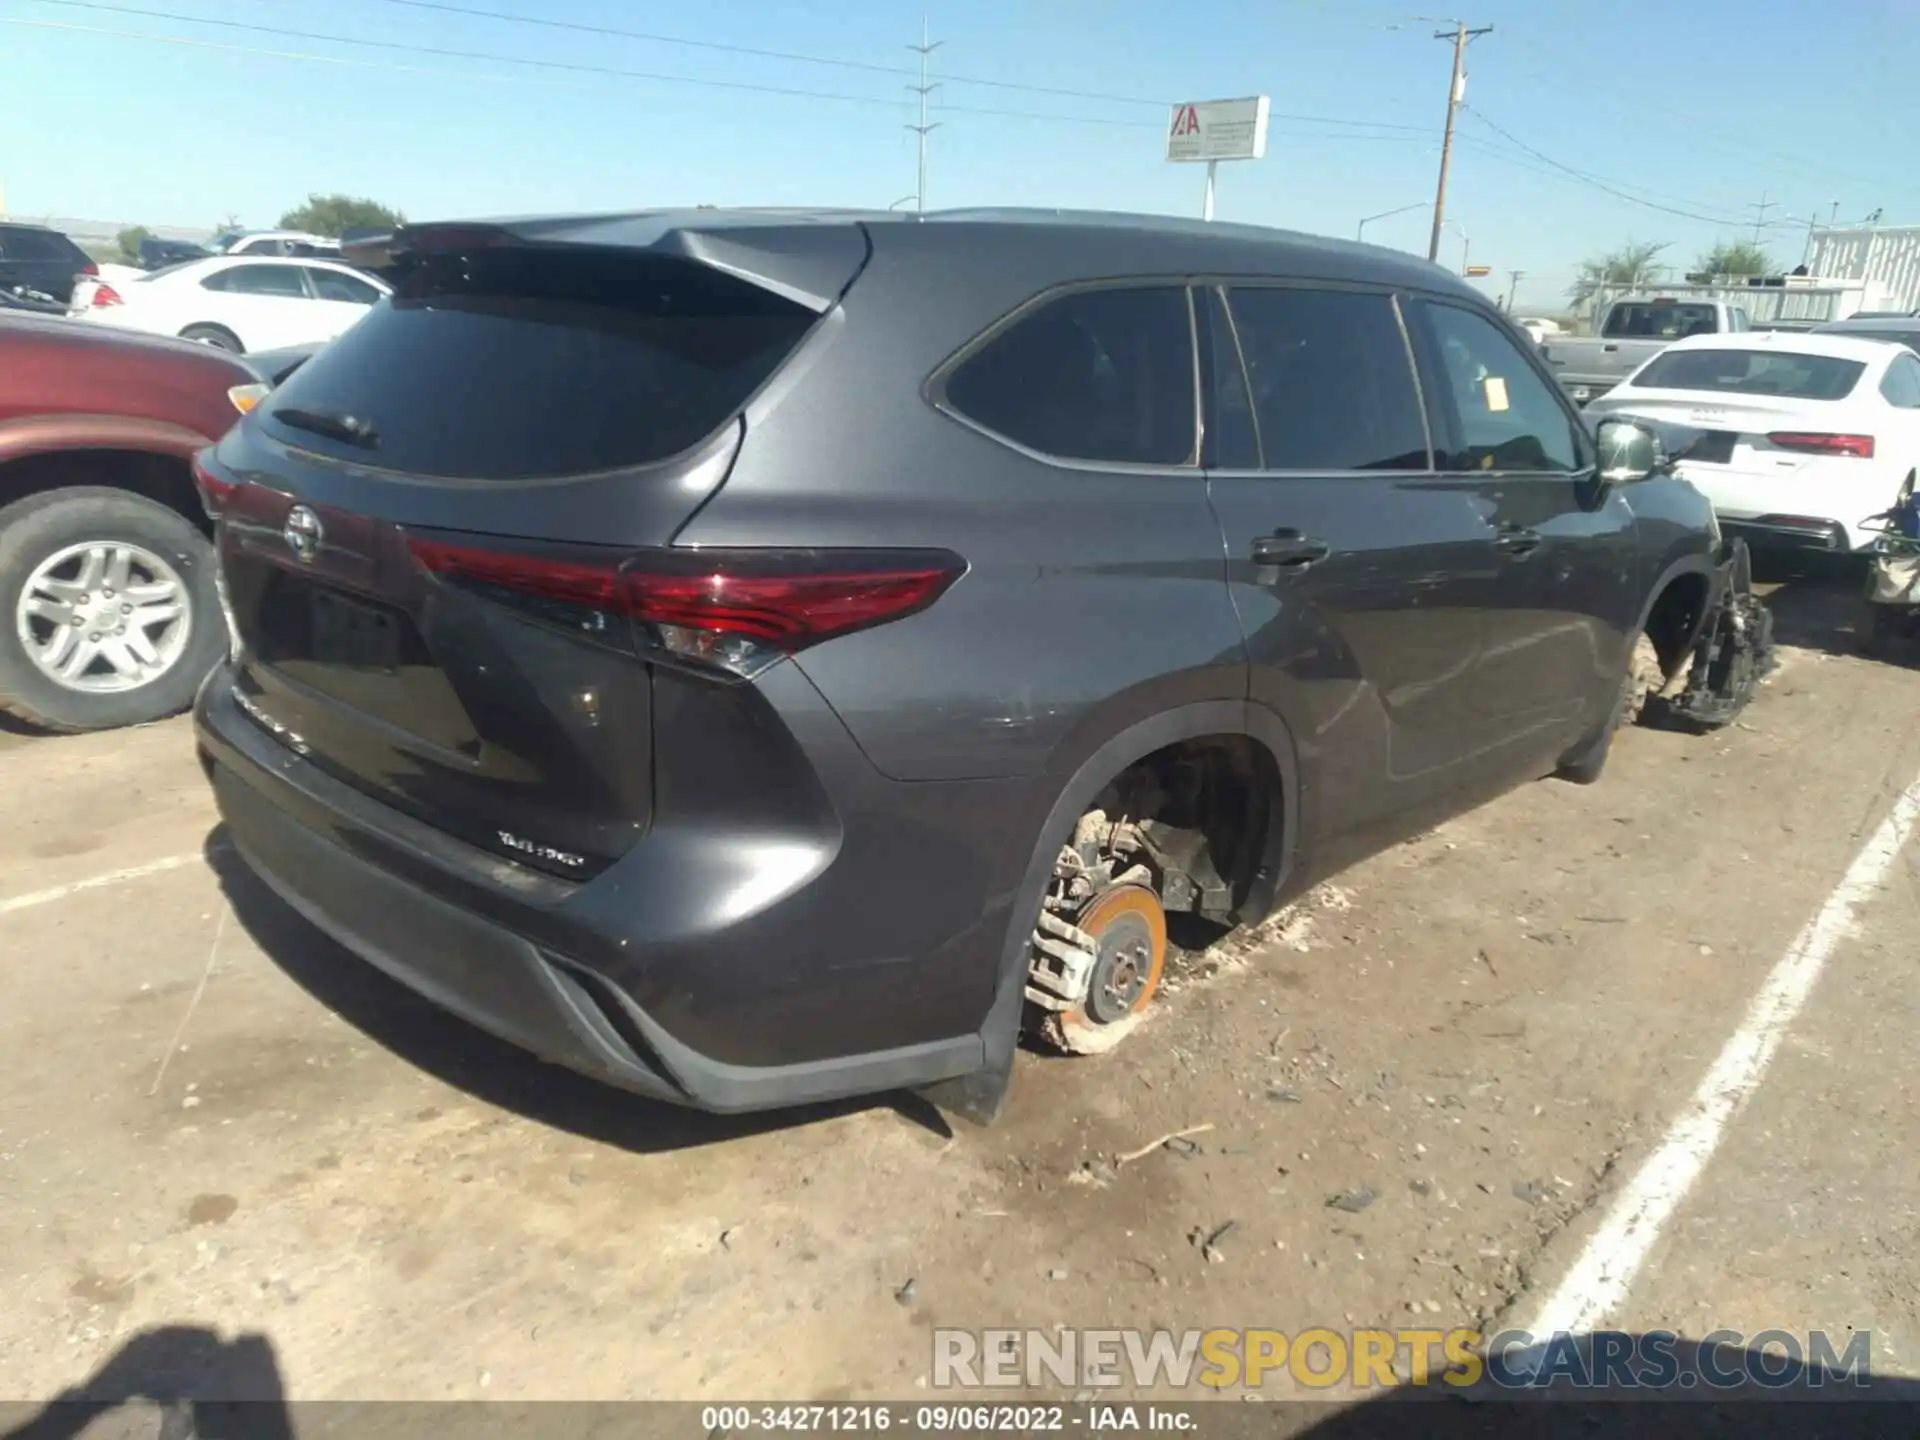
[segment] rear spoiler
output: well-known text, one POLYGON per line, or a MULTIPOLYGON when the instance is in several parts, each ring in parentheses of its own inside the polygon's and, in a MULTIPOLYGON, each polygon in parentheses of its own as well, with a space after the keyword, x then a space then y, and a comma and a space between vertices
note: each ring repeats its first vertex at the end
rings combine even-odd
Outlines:
POLYGON ((819 313, 834 306, 866 264, 871 248, 864 225, 850 220, 827 224, 765 212, 754 214, 714 212, 711 220, 695 212, 673 214, 494 222, 436 222, 396 227, 390 231, 346 232, 341 239, 346 262, 381 274, 391 282, 419 255, 439 250, 497 246, 621 248, 706 265, 726 272, 819 313))

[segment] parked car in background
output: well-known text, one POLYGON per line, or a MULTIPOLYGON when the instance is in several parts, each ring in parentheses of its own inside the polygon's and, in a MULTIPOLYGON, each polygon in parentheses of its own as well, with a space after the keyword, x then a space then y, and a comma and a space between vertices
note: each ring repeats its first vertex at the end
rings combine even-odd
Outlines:
POLYGON ((1563 334, 1564 330, 1559 322, 1550 318, 1521 316, 1516 318, 1515 322, 1537 345, 1563 334))
POLYGON ((328 340, 345 331, 388 291, 385 282, 337 261, 275 257, 222 256, 171 267, 118 287, 89 280, 76 288, 69 313, 85 321, 196 340, 237 353, 328 340))
POLYGON ((204 245, 190 241, 161 239, 147 235, 139 243, 139 267, 150 272, 195 260, 209 258, 219 252, 204 245))
POLYGON ((277 230, 233 234, 217 237, 215 244, 221 253, 232 255, 340 258, 342 249, 340 240, 305 232, 277 230))
POLYGON ((1920 353, 1920 316, 1909 315, 1891 316, 1855 316, 1844 320, 1825 323, 1818 326, 1812 333, 1834 335, 1849 335, 1903 345, 1920 353))
POLYGON ((912 1085, 977 1118, 997 1109, 1021 1026, 1068 1052, 1104 1050, 1131 1030, 1161 978, 1168 911, 1252 921, 1319 874, 1542 773, 1596 779, 1617 726, 1712 633, 1726 675, 1756 652, 1716 629, 1740 571, 1699 492, 1662 472, 1650 432, 1612 420, 1591 437, 1523 335, 1469 285, 1395 252, 1275 231, 1153 217, 973 212, 901 218, 710 211, 401 228, 387 247, 397 296, 318 354, 199 460, 237 640, 197 704, 197 738, 237 851, 307 918, 437 1002, 539 1055, 647 1094, 732 1111, 912 1085))
POLYGON ((1920 358, 1903 346, 1857 335, 1757 332, 1741 335, 1705 336, 1677 342, 1588 409, 1592 415, 1633 417, 1702 431, 1677 456, 1677 471, 1711 499, 1723 526, 1760 544, 1846 552, 1872 548, 1879 533, 1861 523, 1893 505, 1902 487, 1920 472, 1920 358))
POLYGON ((149 721, 182 709, 226 645, 205 516, 191 481, 189 458, 238 418, 229 391, 255 379, 241 362, 207 347, 78 324, 56 317, 0 317, 0 707, 44 727, 89 730, 149 721))
POLYGON ((77 277, 97 274, 97 264, 66 235, 50 228, 0 220, 0 304, 11 310, 26 310, 59 313, 69 304, 77 277))
POLYGON ((1673 342, 1696 335, 1745 332, 1751 328, 1746 310, 1720 301, 1649 297, 1627 297, 1608 306, 1593 337, 1549 337, 1541 351, 1560 385, 1579 406, 1606 392, 1673 342))

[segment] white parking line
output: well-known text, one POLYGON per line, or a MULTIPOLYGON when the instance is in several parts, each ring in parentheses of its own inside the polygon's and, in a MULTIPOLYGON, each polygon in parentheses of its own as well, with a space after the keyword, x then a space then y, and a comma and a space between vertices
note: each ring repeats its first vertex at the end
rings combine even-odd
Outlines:
POLYGON ((101 888, 203 862, 205 858, 204 852, 196 851, 172 856, 145 864, 117 870, 60 886, 0 900, 0 915, 54 902, 80 892, 101 888))
POLYGON ((1891 870, 1920 816, 1919 778, 1897 797, 1888 815, 1864 845, 1832 893, 1771 970, 1740 1025, 1690 1099, 1689 1105, 1617 1200, 1558 1288, 1537 1312, 1528 1332, 1540 1340, 1559 1332, 1587 1332, 1616 1315, 1628 1289, 1664 1227, 1701 1174, 1735 1114, 1756 1089, 1789 1026, 1801 1011, 1833 949, 1851 930, 1856 911, 1891 870))

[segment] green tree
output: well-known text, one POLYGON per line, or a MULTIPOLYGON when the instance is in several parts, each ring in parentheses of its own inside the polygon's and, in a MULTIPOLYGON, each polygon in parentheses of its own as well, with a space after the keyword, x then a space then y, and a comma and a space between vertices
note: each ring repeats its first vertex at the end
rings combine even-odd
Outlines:
POLYGON ((1568 291, 1570 297, 1578 306, 1589 302, 1602 288, 1613 287, 1637 288, 1653 283, 1657 269, 1653 262, 1660 253, 1668 248, 1668 242, 1629 242, 1613 251, 1582 262, 1568 291))
POLYGON ((404 215, 370 199, 339 194, 326 195, 310 194, 306 203, 283 214, 279 222, 280 228, 297 230, 336 238, 352 227, 388 228, 404 223, 404 215))
POLYGON ((140 261, 140 247, 142 242, 150 237, 150 231, 145 226, 133 226, 120 231, 115 239, 121 260, 130 265, 138 265, 140 261))
POLYGON ((1756 243, 1745 241, 1720 242, 1698 257, 1691 268, 1691 272, 1719 276, 1751 276, 1769 274, 1774 268, 1772 259, 1765 249, 1756 243))

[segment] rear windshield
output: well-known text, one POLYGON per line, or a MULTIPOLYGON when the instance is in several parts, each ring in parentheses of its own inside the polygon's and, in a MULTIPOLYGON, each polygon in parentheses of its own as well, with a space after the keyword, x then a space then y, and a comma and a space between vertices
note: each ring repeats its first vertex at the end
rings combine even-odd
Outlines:
POLYGON ((1746 394, 1812 400, 1840 400, 1851 392, 1865 369, 1864 362, 1788 352, 1723 349, 1699 349, 1667 352, 1654 359, 1631 380, 1632 387, 1746 394))
POLYGON ((0 253, 12 259, 26 261, 71 261, 77 257, 83 259, 84 255, 66 236, 50 231, 0 226, 0 253))
POLYGON ((1715 307, 1711 304, 1694 304, 1671 302, 1622 302, 1614 305, 1608 313, 1602 333, 1605 338, 1643 338, 1678 339, 1697 334, 1715 333, 1718 327, 1715 307))
POLYGON ((510 247, 432 254, 398 279, 395 292, 295 373, 263 410, 274 433, 292 444, 383 468, 436 477, 505 481, 590 473, 659 461, 692 446, 726 422, 791 352, 816 318, 809 310, 710 267, 631 251, 510 247), (362 440, 357 444, 273 418, 281 410, 351 419, 362 440))

